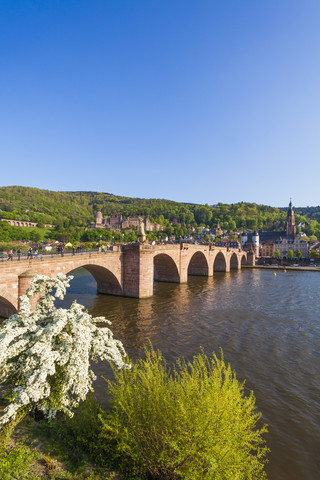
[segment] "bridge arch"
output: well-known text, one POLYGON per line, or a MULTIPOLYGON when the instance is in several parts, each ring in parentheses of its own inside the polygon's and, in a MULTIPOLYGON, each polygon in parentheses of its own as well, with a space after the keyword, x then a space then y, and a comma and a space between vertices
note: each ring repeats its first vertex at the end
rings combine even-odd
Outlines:
POLYGON ((209 268, 207 260, 203 252, 199 251, 195 253, 194 253, 190 260, 188 267, 188 275, 195 275, 208 276, 209 272, 209 268))
POLYGON ((0 317, 4 317, 7 318, 12 315, 16 313, 17 313, 18 304, 17 299, 16 299, 5 289, 0 289, 0 317))
POLYGON ((241 258, 241 266, 243 265, 247 265, 247 258, 245 254, 243 254, 241 258))
POLYGON ((94 278, 96 280, 98 293, 113 295, 122 295, 123 291, 121 286, 118 280, 114 274, 110 270, 105 267, 99 265, 91 264, 83 264, 73 270, 77 270, 79 268, 83 268, 87 270, 94 278))
POLYGON ((227 267, 225 255, 221 252, 218 252, 214 260, 213 269, 214 272, 225 272, 227 271, 227 267))
POLYGON ((240 268, 239 263, 239 259, 237 254, 235 253, 234 252, 230 258, 230 269, 238 269, 240 268))
POLYGON ((153 262, 154 266, 154 280, 157 281, 179 283, 180 281, 180 277, 178 268, 176 263, 170 255, 161 253, 154 256, 153 262))

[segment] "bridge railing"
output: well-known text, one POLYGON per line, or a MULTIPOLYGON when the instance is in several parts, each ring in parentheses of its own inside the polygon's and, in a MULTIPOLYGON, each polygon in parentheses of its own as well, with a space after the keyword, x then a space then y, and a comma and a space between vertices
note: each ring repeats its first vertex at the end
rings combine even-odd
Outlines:
POLYGON ((65 257, 80 256, 86 254, 109 254, 115 251, 119 251, 117 246, 117 250, 109 249, 102 250, 100 249, 84 249, 78 250, 76 249, 73 253, 72 249, 67 249, 63 250, 63 252, 55 250, 53 251, 38 250, 38 253, 33 252, 29 254, 25 252, 19 255, 15 251, 11 258, 10 254, 0 252, 0 262, 25 260, 34 259, 50 258, 65 257))
MULTIPOLYGON (((136 243, 131 244, 115 245, 109 248, 102 249, 99 247, 92 249, 83 248, 80 250, 64 249, 62 252, 55 249, 50 251, 42 250, 38 250, 37 255, 34 250, 31 255, 25 252, 18 255, 16 250, 11 257, 8 253, 0 252, 0 262, 14 261, 34 259, 55 258, 63 256, 69 257, 87 254, 108 254, 116 252, 124 251, 131 248, 138 248, 136 243)), ((154 245, 150 244, 145 245, 145 248, 157 250, 161 249, 166 250, 173 247, 176 248, 190 248, 195 249, 209 246, 210 249, 223 249, 242 252, 242 250, 236 248, 220 246, 199 244, 191 244, 187 243, 175 244, 168 242, 154 245)))

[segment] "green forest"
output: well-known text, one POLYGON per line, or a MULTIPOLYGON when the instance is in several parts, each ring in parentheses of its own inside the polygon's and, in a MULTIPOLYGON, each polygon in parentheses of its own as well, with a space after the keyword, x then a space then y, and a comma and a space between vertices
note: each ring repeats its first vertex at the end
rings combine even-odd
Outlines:
MULTIPOLYGON (((103 230, 97 231, 85 229, 94 220, 97 212, 101 211, 104 216, 120 213, 125 217, 132 216, 148 216, 153 223, 158 223, 166 227, 162 235, 173 234, 179 237, 188 233, 190 227, 196 228, 200 226, 214 227, 219 224, 222 229, 232 232, 246 230, 251 231, 255 229, 269 231, 285 229, 286 208, 278 208, 252 203, 241 202, 233 204, 202 205, 189 203, 181 203, 163 199, 147 199, 124 197, 107 193, 79 191, 75 192, 59 192, 19 186, 0 187, 0 218, 34 222, 38 223, 38 228, 11 227, 7 222, 0 222, 0 241, 21 240, 32 240, 36 242, 41 239, 48 238, 66 241, 95 241, 102 235, 103 240, 121 240, 121 235, 103 230), (44 229, 46 223, 55 225, 55 229, 44 229)), ((308 236, 315 235, 320 237, 320 206, 316 207, 295 208, 296 222, 304 225, 303 229, 308 236)), ((133 241, 137 238, 134 230, 126 235, 125 241, 133 241)))

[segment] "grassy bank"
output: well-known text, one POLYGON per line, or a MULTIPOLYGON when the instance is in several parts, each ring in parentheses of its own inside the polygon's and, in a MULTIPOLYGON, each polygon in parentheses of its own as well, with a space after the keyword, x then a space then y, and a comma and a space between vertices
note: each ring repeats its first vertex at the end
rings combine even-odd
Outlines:
POLYGON ((37 421, 27 415, 16 428, 6 444, 0 453, 0 464, 1 480, 104 480, 108 479, 119 480, 119 476, 96 459, 93 450, 94 436, 98 434, 95 428, 95 416, 100 410, 96 402, 89 400, 79 410, 74 419, 57 419, 49 424, 45 420, 37 421))

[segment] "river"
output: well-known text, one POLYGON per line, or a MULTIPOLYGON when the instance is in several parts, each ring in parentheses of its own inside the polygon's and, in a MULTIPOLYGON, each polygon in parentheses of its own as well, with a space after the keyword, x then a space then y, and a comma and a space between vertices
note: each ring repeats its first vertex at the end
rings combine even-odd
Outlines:
MULTIPOLYGON (((320 272, 308 272, 278 271, 275 276, 273 270, 245 269, 228 273, 217 273, 212 277, 189 277, 188 284, 155 283, 154 297, 147 299, 133 299, 96 294, 96 284, 92 276, 82 268, 72 273, 76 276, 72 281, 63 305, 68 306, 74 298, 84 305, 93 316, 103 315, 112 322, 111 328, 116 338, 122 341, 132 360, 139 357, 150 339, 154 347, 160 349, 169 363, 182 356, 189 360, 203 348, 208 355, 223 349, 225 359, 237 373, 238 380, 245 381, 245 392, 253 390, 263 421, 269 425, 269 432, 265 437, 271 450, 266 470, 269 480, 318 480, 320 476, 320 272)), ((102 361, 94 369, 99 378, 94 385, 97 396, 102 402, 105 397, 105 382, 100 377, 110 375, 110 367, 102 361)))

